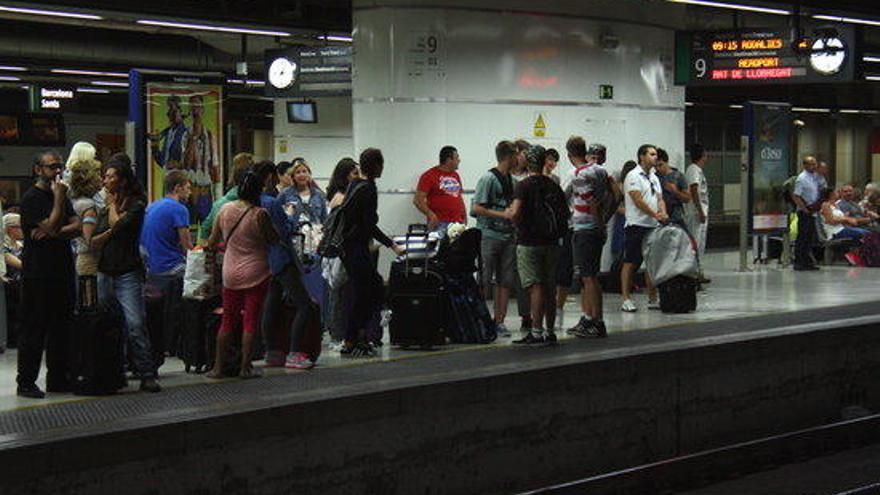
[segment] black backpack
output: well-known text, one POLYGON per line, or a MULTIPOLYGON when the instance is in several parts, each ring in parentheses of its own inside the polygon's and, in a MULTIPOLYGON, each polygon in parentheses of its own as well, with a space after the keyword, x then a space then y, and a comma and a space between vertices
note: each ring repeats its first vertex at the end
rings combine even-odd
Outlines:
POLYGON ((533 236, 547 239, 551 238, 558 239, 563 237, 568 229, 568 223, 571 213, 565 200, 564 195, 558 185, 547 179, 545 183, 540 185, 540 194, 534 195, 529 206, 534 212, 531 216, 533 220, 528 224, 527 229, 533 236))
POLYGON ((326 219, 323 226, 323 236, 318 246, 317 251, 320 256, 326 258, 335 258, 341 255, 344 242, 346 240, 351 229, 346 219, 346 210, 352 199, 360 188, 364 183, 356 183, 347 191, 345 199, 341 205, 332 210, 326 219))

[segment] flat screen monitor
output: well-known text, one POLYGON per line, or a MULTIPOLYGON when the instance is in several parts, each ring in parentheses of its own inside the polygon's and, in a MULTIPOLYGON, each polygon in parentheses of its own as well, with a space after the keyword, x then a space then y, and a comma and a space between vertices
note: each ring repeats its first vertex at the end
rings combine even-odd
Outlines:
POLYGON ((313 124, 318 122, 317 110, 315 102, 288 102, 287 107, 288 123, 306 124, 313 124))

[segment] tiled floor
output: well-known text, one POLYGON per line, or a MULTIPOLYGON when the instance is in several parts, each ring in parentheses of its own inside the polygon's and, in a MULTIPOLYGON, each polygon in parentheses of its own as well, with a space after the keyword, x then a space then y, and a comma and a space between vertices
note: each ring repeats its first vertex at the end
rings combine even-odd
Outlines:
MULTIPOLYGON (((690 314, 670 315, 646 309, 646 295, 637 293, 635 300, 640 309, 636 314, 620 313, 620 295, 605 295, 605 318, 612 337, 614 332, 654 330, 676 324, 729 319, 753 315, 791 311, 807 308, 829 307, 852 303, 880 301, 880 270, 852 268, 841 266, 827 267, 818 272, 796 272, 780 269, 775 265, 762 266, 750 272, 740 273, 735 270, 738 259, 736 253, 711 253, 706 260, 707 275, 714 281, 699 296, 698 311, 690 314)), ((20 399, 14 395, 15 385, 16 354, 14 350, 0 356, 0 411, 75 400, 95 400, 68 395, 52 395, 44 401, 20 399)), ((425 355, 426 351, 392 349, 386 343, 379 358, 371 360, 343 360, 334 351, 326 351, 321 358, 316 373, 323 367, 358 366, 373 362, 415 358, 425 355)), ((169 359, 161 370, 163 387, 174 387, 210 383, 204 376, 184 373, 182 363, 176 359, 169 359)), ((577 302, 571 299, 566 306, 565 325, 573 325, 579 315, 577 302)), ((461 352, 483 348, 479 346, 451 345, 430 353, 461 352)), ((518 328, 518 318, 508 318, 508 328, 518 328)), ((498 346, 509 346, 510 338, 491 345, 498 346)), ((270 373, 302 373, 270 369, 270 373)), ((126 393, 133 393, 136 389, 135 381, 126 393)), ((567 338, 564 333, 559 334, 559 338, 567 338)), ((511 307, 515 314, 515 303, 511 307)))

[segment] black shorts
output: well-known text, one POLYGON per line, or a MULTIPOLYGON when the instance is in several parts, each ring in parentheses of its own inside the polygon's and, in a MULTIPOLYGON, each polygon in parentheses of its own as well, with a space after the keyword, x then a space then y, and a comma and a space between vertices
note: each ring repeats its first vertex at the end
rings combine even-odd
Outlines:
POLYGON ((573 248, 573 274, 579 282, 582 278, 594 277, 598 275, 601 265, 601 256, 607 236, 604 230, 600 231, 590 230, 575 231, 572 244, 573 248))
POLYGON ((559 251, 559 256, 557 268, 557 286, 567 288, 572 285, 573 277, 572 242, 572 230, 568 229, 563 239, 559 251))
POLYGON ((634 225, 624 227, 625 240, 624 263, 631 263, 636 265, 637 270, 643 261, 643 254, 642 247, 644 239, 654 228, 634 225))

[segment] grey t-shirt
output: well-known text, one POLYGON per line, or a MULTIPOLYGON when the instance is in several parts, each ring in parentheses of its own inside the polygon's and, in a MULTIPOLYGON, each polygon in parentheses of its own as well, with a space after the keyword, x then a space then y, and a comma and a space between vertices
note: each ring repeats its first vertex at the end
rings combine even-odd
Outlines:
MULTIPOLYGON (((505 196, 504 187, 492 171, 487 171, 478 181, 472 201, 471 213, 474 205, 478 204, 488 209, 495 211, 504 211, 509 207, 512 201, 512 195, 515 184, 511 181, 510 196, 505 196)), ((497 240, 508 241, 514 238, 514 226, 511 221, 483 216, 477 216, 477 226, 481 230, 483 237, 497 240)))

